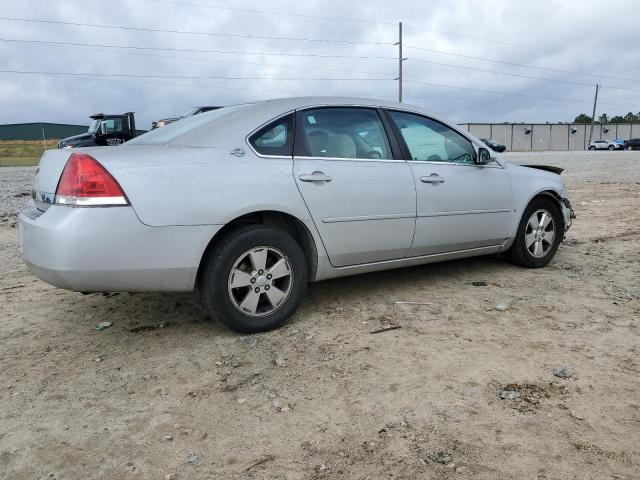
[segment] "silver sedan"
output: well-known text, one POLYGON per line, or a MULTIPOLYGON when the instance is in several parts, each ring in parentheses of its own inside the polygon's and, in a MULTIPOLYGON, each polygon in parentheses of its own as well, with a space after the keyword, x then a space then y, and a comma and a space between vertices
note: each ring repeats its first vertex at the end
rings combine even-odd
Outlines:
POLYGON ((30 269, 43 280, 57 287, 84 292, 129 291, 198 291, 206 309, 231 328, 245 333, 278 327, 300 307, 309 281, 481 255, 504 253, 512 262, 527 267, 543 267, 554 257, 573 216, 559 168, 515 165, 495 157, 477 138, 433 114, 405 104, 347 98, 290 98, 227 107, 185 119, 141 136, 121 146, 46 151, 40 162, 29 207, 20 214, 19 250, 30 269))

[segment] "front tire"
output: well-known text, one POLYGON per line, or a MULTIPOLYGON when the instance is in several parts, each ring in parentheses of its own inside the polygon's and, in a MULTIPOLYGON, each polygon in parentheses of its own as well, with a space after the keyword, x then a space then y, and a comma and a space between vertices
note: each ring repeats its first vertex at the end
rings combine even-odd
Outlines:
POLYGON ((306 258, 300 246, 288 233, 280 229, 266 225, 250 225, 231 231, 214 247, 205 260, 200 279, 200 292, 203 305, 208 312, 218 318, 230 329, 244 333, 252 333, 270 330, 280 326, 295 313, 303 301, 308 281, 308 272, 306 258))
POLYGON ((611 151, 613 151, 615 148, 615 146, 611 145, 607 148, 611 151))
POLYGON ((507 254, 508 259, 513 263, 520 266, 531 268, 538 268, 546 266, 554 256, 564 236, 564 222, 561 212, 556 204, 551 199, 543 198, 537 198, 532 200, 523 213, 514 242, 507 254))

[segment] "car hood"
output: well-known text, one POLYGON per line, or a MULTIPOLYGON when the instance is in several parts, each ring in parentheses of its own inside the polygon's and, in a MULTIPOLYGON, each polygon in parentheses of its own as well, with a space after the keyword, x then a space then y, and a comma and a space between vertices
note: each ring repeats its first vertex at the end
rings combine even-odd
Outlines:
POLYGON ((69 137, 60 140, 59 144, 62 146, 69 144, 73 144, 90 140, 92 140, 95 138, 93 134, 86 132, 88 133, 85 133, 69 137))
POLYGON ((525 165, 523 164, 519 166, 530 168, 537 169, 550 172, 556 174, 560 175, 564 170, 563 168, 553 166, 543 165, 525 165))
MULTIPOLYGON (((543 191, 555 191, 559 197, 566 197, 566 189, 565 182, 562 176, 554 171, 543 165, 521 165, 505 161, 507 170, 511 179, 514 196, 521 196, 520 200, 526 204, 531 198, 528 194, 536 194, 543 191)), ((557 167, 549 167, 555 170, 557 167)))

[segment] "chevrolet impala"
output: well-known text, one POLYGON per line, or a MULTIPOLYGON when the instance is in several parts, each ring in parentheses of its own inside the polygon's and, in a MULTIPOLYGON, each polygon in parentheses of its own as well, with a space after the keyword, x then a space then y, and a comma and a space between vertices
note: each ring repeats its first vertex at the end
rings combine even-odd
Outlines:
POLYGON ((28 207, 20 213, 19 250, 32 273, 54 286, 79 292, 138 291, 197 291, 206 310, 236 331, 255 332, 275 328, 291 317, 302 303, 308 283, 331 278, 473 256, 503 253, 511 262, 524 267, 543 267, 553 258, 574 216, 558 168, 514 165, 498 157, 473 135, 421 108, 392 102, 359 99, 317 97, 280 99, 226 107, 181 120, 138 137, 120 146, 51 150, 44 153, 39 165, 28 207))

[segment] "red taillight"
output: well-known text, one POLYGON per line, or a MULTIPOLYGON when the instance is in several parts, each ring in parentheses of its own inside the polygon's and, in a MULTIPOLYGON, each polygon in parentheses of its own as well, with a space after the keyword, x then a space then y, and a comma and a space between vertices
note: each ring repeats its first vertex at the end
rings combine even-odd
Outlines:
POLYGON ((66 205, 89 206, 122 205, 129 205, 123 190, 118 183, 106 169, 90 155, 83 153, 74 153, 69 158, 61 176, 56 192, 56 203, 66 205))

